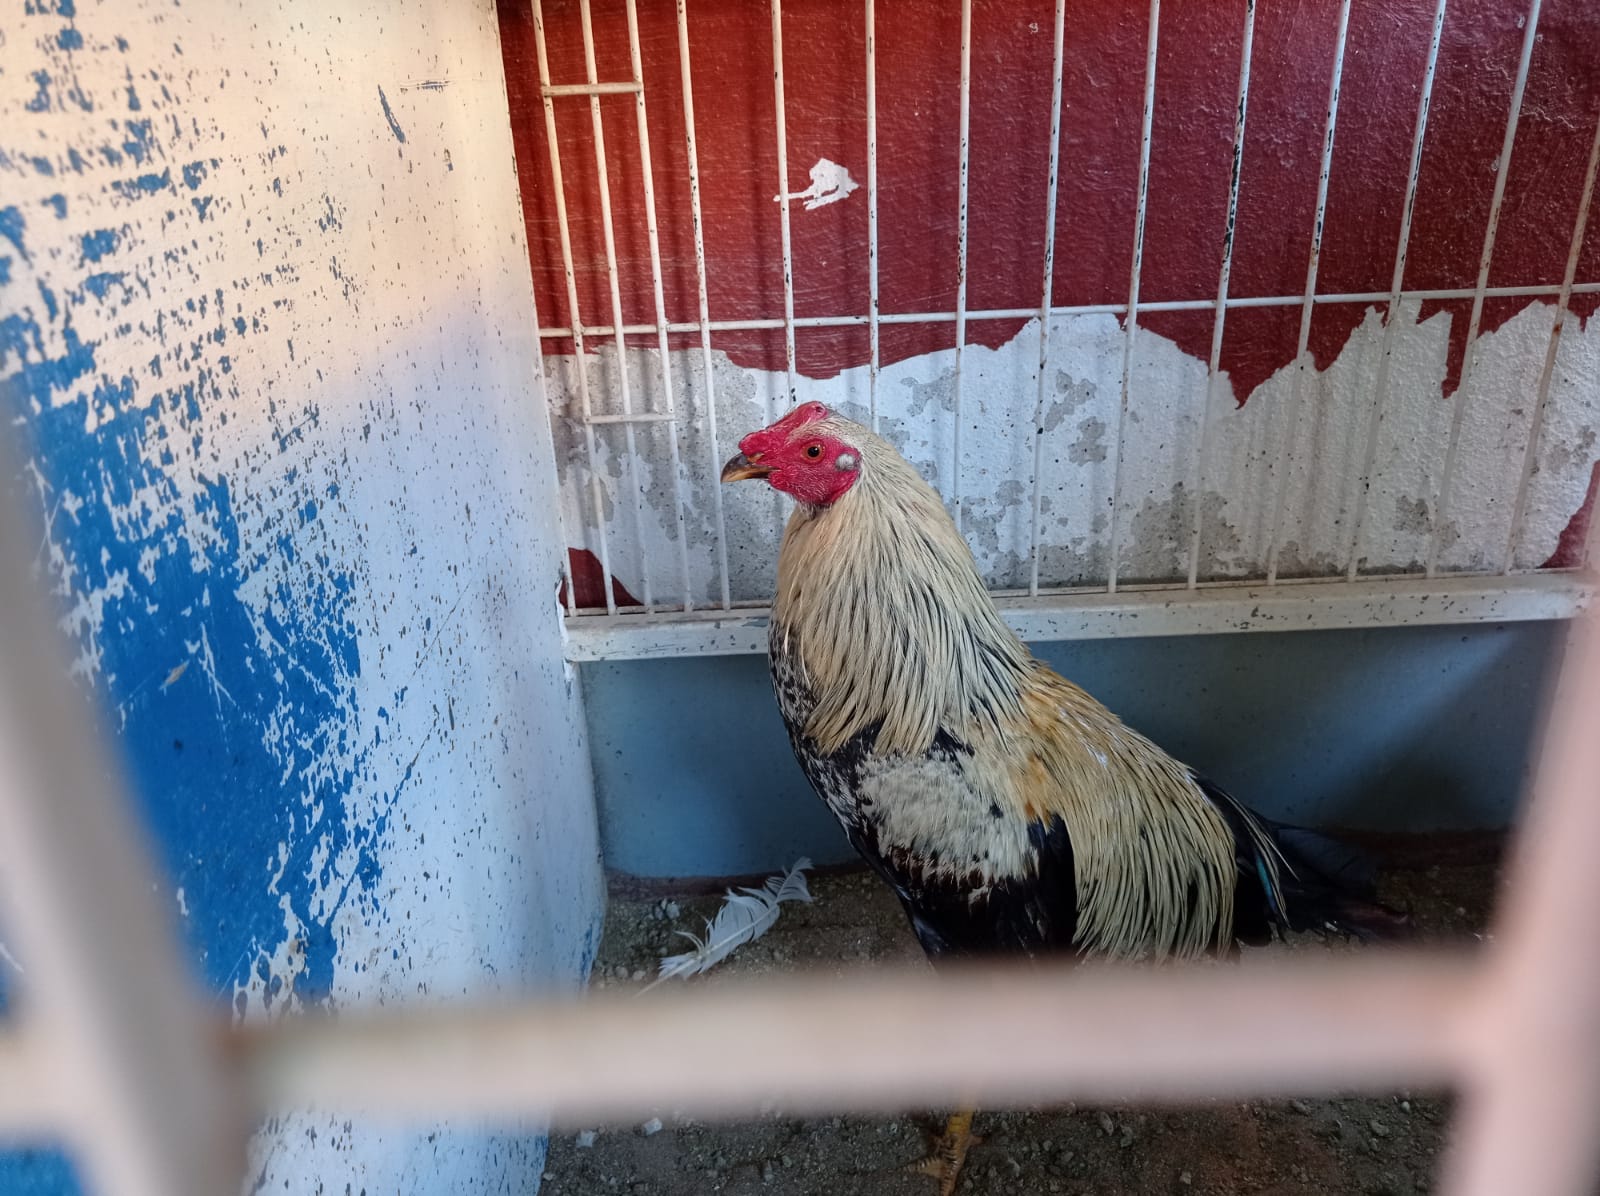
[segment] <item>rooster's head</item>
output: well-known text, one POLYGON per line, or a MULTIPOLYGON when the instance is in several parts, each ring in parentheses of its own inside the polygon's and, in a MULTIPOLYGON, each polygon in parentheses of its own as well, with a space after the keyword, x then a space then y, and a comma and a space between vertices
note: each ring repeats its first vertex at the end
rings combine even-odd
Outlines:
POLYGON ((861 475, 862 452, 851 440, 858 426, 836 416, 827 406, 816 401, 799 405, 774 424, 744 437, 740 442, 741 453, 728 461, 721 473, 722 483, 762 477, 774 488, 812 507, 829 507, 847 493, 861 475))

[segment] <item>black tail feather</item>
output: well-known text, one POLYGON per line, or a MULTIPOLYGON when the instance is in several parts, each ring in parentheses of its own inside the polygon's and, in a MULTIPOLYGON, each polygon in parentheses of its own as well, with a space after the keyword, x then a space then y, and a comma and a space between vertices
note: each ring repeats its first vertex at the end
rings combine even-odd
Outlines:
POLYGON ((1376 864, 1365 852, 1317 832, 1276 822, 1253 812, 1215 784, 1198 775, 1194 778, 1223 815, 1233 833, 1240 880, 1236 894, 1236 935, 1242 941, 1255 944, 1270 938, 1271 929, 1343 934, 1366 941, 1408 938, 1411 930, 1409 914, 1376 900, 1376 864), (1265 860, 1261 842, 1264 837, 1276 851, 1277 861, 1265 860), (1276 892, 1270 879, 1276 863, 1276 892))

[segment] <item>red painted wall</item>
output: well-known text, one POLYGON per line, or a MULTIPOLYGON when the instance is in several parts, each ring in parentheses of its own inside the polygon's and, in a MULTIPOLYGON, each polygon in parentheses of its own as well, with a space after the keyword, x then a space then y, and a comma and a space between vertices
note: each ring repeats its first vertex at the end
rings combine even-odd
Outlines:
MULTIPOLYGON (((881 311, 953 310, 956 291, 958 5, 927 0, 880 0, 877 6, 881 311)), ((761 4, 724 0, 689 5, 712 318, 781 317, 783 306, 769 9, 761 4)), ((1150 301, 1215 295, 1223 234, 1244 4, 1168 0, 1161 21, 1142 297, 1150 301)), ((1053 10, 1049 3, 976 0, 973 13, 969 308, 1035 306, 1041 292, 1053 10)), ((1054 303, 1121 303, 1128 292, 1148 10, 1140 3, 1069 9, 1054 303)), ((1338 6, 1334 0, 1259 5, 1231 293, 1299 294, 1304 282, 1338 6)), ((1356 0, 1351 16, 1319 289, 1336 292, 1388 290, 1432 10, 1426 3, 1356 0)), ((1445 23, 1405 283, 1411 289, 1473 286, 1522 36, 1525 0, 1452 0, 1445 23)), ((845 165, 864 190, 792 222, 797 315, 862 314, 868 296, 864 32, 860 4, 793 0, 783 6, 790 191, 803 189, 810 165, 824 156, 845 165)), ((1547 0, 1540 20, 1490 284, 1558 284, 1565 262, 1593 125, 1600 113, 1600 7, 1589 0, 1547 0)), ((695 319, 693 248, 674 6, 646 0, 639 11, 669 318, 695 319)), ((544 324, 569 324, 529 9, 504 5, 501 21, 529 238, 544 324)), ((564 98, 555 106, 584 320, 611 322, 588 102, 564 98)), ((633 98, 602 98, 627 321, 654 321, 633 98)), ((1298 308, 1231 311, 1222 358, 1240 400, 1294 355, 1298 308)), ((820 377, 867 360, 866 330, 800 330, 799 370, 820 377)), ((555 82, 584 79, 577 4, 549 0, 544 9, 555 82)), ((629 62, 622 4, 596 3, 594 17, 600 78, 627 79, 629 62)), ((1210 351, 1211 313, 1147 314, 1140 321, 1203 359, 1210 351)), ((714 344, 748 366, 782 368, 781 333, 719 333, 714 344)), ((949 324, 883 328, 885 362, 951 345, 949 324)), ((1320 306, 1311 344, 1320 365, 1336 356, 1363 308, 1320 306)), ((1452 382, 1458 370, 1470 300, 1428 304, 1453 311, 1452 382)), ((970 341, 995 345, 1015 334, 1016 321, 973 323, 970 341)), ((1489 301, 1484 330, 1505 321, 1529 300, 1489 301)), ((1600 239, 1588 237, 1579 278, 1600 279, 1600 239)), ((1596 309, 1593 295, 1574 300, 1580 317, 1596 309)))
MULTIPOLYGON (((881 311, 951 311, 956 303, 959 5, 931 0, 877 0, 881 311)), ((711 318, 780 318, 783 298, 769 7, 746 0, 693 0, 689 13, 711 318)), ((1036 307, 1041 297, 1054 6, 1039 0, 975 0, 973 11, 969 308, 1036 307)), ((1142 300, 1214 298, 1223 244, 1244 3, 1170 0, 1162 6, 1142 300)), ((1068 7, 1054 304, 1125 302, 1133 237, 1148 6, 1125 3, 1068 7)), ((1259 4, 1231 288, 1232 295, 1298 295, 1304 287, 1338 11, 1337 0, 1259 4)), ((1350 23, 1318 291, 1325 293, 1389 290, 1433 6, 1417 0, 1355 0, 1350 23)), ((863 190, 791 221, 797 315, 864 314, 868 298, 864 26, 861 4, 836 0, 788 0, 783 25, 790 192, 805 188, 810 165, 823 157, 844 164, 863 190)), ((1439 58, 1405 282, 1408 288, 1473 287, 1523 35, 1527 0, 1450 0, 1439 58)), ((1565 267, 1590 140, 1600 112, 1600 5, 1591 0, 1546 0, 1540 20, 1489 283, 1558 285, 1565 267)), ((694 320, 697 306, 675 7, 641 0, 639 16, 669 319, 694 320)), ((503 46, 540 319, 546 327, 569 325, 529 5, 501 6, 503 46)), ((612 322, 588 101, 559 98, 556 113, 583 321, 612 322)), ((625 321, 654 322, 633 97, 602 98, 625 321)), ((1240 403, 1294 356, 1300 313, 1297 306, 1229 312, 1221 358, 1240 403)), ((865 327, 797 332, 798 370, 823 378, 869 359, 865 327)), ((577 3, 547 0, 544 11, 554 81, 582 82, 583 55, 577 3)), ((606 0, 593 6, 600 79, 630 77, 624 5, 606 0)), ((783 369, 783 333, 765 331, 717 333, 712 343, 742 366, 783 369)), ((1320 368, 1337 357, 1365 307, 1320 305, 1311 326, 1311 347, 1320 368)), ((1206 311, 1141 315, 1141 323, 1205 360, 1214 318, 1206 311)), ((953 324, 883 326, 885 363, 951 346, 953 324)), ((1471 300, 1426 303, 1453 315, 1446 392, 1458 382, 1471 300)), ((995 346, 1015 335, 1021 321, 972 321, 968 341, 995 346)), ((1534 299, 1489 300, 1482 330, 1493 330, 1534 299)), ((1600 280, 1596 217, 1580 259, 1579 280, 1600 280)), ((1579 320, 1595 311, 1600 295, 1573 299, 1579 320)))

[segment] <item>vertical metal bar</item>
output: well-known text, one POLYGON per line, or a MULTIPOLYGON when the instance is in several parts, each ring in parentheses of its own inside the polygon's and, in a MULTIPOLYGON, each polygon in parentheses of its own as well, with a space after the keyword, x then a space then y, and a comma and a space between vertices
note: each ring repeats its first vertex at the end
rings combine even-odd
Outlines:
POLYGON ((1042 458, 1046 396, 1048 392, 1049 333, 1053 292, 1053 274, 1059 170, 1063 79, 1065 0, 1056 0, 1053 39, 1052 96, 1042 292, 1040 311, 1040 335, 1038 389, 1033 424, 1033 468, 1030 549, 1031 569, 1029 595, 1037 598, 1039 592, 1041 561, 1041 522, 1042 458))
MULTIPOLYGON (((532 326, 534 350, 537 356, 536 379, 541 418, 549 421, 549 380, 547 358, 544 351, 539 314, 539 298, 537 286, 530 286, 530 317, 532 326)), ((569 547, 572 541, 566 528, 562 502, 557 504, 557 525, 561 530, 561 542, 559 558, 559 573, 565 593, 564 607, 567 616, 571 617, 577 614, 576 581, 572 568, 569 547)))
MULTIPOLYGON (((50 1115, 78 1157, 91 1190, 125 1196, 195 1196, 238 1189, 249 1122, 235 1073, 225 1072, 207 1005, 190 983, 190 967, 173 934, 170 898, 159 897, 153 852, 118 781, 119 770, 68 671, 52 616, 32 570, 41 531, 16 503, 0 503, 0 897, 10 938, 26 970, 13 1013, 25 1060, 44 1064, 43 1088, 27 1094, 50 1115)), ((15 477, 19 468, 11 430, 0 425, 0 477, 15 477)))
POLYGON ((1289 395, 1289 408, 1286 413, 1287 439, 1272 507, 1272 524, 1267 555, 1267 585, 1276 585, 1279 554, 1288 487, 1294 463, 1294 445, 1304 391, 1310 383, 1312 363, 1307 356, 1324 227, 1351 5, 1351 0, 1343 0, 1339 13, 1334 56, 1331 75, 1315 212, 1296 352, 1297 373, 1289 395))
MULTIPOLYGON (((790 215, 790 200, 787 155, 787 135, 785 106, 781 0, 771 0, 771 12, 776 141, 779 193, 784 306, 784 326, 786 377, 788 390, 786 408, 795 404, 797 397, 793 270, 790 215)), ((775 518, 780 537, 785 524, 781 495, 773 491, 775 518)), ((769 421, 776 417, 769 400, 769 421)))
POLYGON ((868 241, 869 253, 869 405, 871 428, 876 434, 879 428, 877 388, 880 366, 879 313, 879 241, 878 212, 875 0, 865 0, 867 163, 868 241))
POLYGON ((1600 630, 1592 611, 1572 631, 1534 783, 1533 797, 1519 833, 1479 988, 1477 1026, 1468 1028, 1472 1049, 1454 1140, 1444 1161, 1441 1190, 1464 1196, 1501 1196, 1505 1193, 1587 1193, 1595 1191, 1600 1145, 1593 1128, 1600 1109, 1600 953, 1578 946, 1593 939, 1593 911, 1600 906, 1600 869, 1595 868, 1593 845, 1600 840, 1600 804, 1593 797, 1600 772, 1600 739, 1593 732, 1600 701, 1600 630))
MULTIPOLYGON (((601 217, 615 335, 619 397, 623 416, 632 414, 624 324, 602 116, 599 95, 591 95, 589 99, 599 191, 601 217)), ((643 490, 640 479, 635 427, 630 421, 623 424, 633 493, 637 535, 639 546, 643 604, 648 612, 654 611, 654 604, 648 546, 646 542, 643 490)), ((585 59, 586 80, 590 84, 598 83, 590 0, 580 0, 580 13, 585 59)))
POLYGON ((699 326, 705 382, 707 426, 711 450, 710 473, 716 529, 721 605, 724 610, 732 609, 727 551, 727 537, 721 485, 715 481, 722 463, 718 440, 714 374, 711 343, 704 234, 695 126, 690 48, 685 0, 677 0, 676 6, 681 80, 683 100, 695 259, 699 326))
MULTIPOLYGON (((653 181, 653 158, 650 145, 636 0, 625 0, 632 75, 636 87, 636 109, 646 221, 665 413, 669 418, 675 415, 676 403, 671 370, 658 226, 653 181)), ((676 422, 669 422, 666 429, 669 449, 669 462, 674 478, 678 540, 683 589, 683 610, 692 611, 694 603, 690 576, 682 469, 676 422)))
POLYGON ((1119 569, 1120 498, 1123 469, 1123 444, 1129 409, 1132 355, 1136 330, 1144 235, 1147 206, 1157 54, 1160 0, 1151 0, 1149 19, 1136 218, 1128 303, 1125 322, 1120 403, 1110 518, 1107 593, 1116 593, 1119 569))
POLYGON ((1600 158, 1600 120, 1597 120, 1553 324, 1541 370, 1535 406, 1515 501, 1511 525, 1502 561, 1502 573, 1511 573, 1521 538, 1531 482, 1537 467, 1537 455, 1556 358, 1569 307, 1571 293, 1584 241, 1600 158))
POLYGON ((1384 407, 1392 358, 1394 330, 1397 319, 1428 117, 1447 0, 1437 0, 1416 119, 1410 165, 1405 192, 1402 221, 1385 317, 1381 352, 1374 391, 1373 410, 1363 455, 1363 464, 1357 480, 1356 508, 1353 515, 1346 569, 1347 580, 1356 580, 1360 536, 1371 486, 1371 476, 1384 413, 1384 407))
POLYGON ((1196 487, 1193 495, 1187 585, 1192 590, 1197 584, 1202 526, 1206 457, 1210 439, 1212 398, 1216 387, 1223 341, 1237 212, 1248 101, 1255 15, 1255 0, 1245 0, 1246 12, 1242 43, 1227 213, 1206 388, 1201 415, 1201 428, 1197 450, 1196 487))
POLYGON ((789 406, 797 400, 793 275, 790 215, 790 199, 787 154, 787 135, 785 106, 781 0, 771 0, 772 41, 774 72, 775 122, 779 194, 784 303, 785 355, 789 406))
POLYGON ((1448 513, 1470 378, 1501 211, 1540 14, 1542 0, 1531 0, 1525 24, 1521 54, 1497 168, 1460 373, 1452 413, 1450 432, 1426 566, 1427 577, 1435 576, 1448 513))
POLYGON ((961 366, 966 332, 968 183, 969 179, 970 77, 972 0, 962 0, 961 17, 959 104, 958 235, 957 289, 955 318, 954 395, 954 432, 952 441, 953 461, 950 491, 953 518, 959 531, 962 522, 961 459, 963 412, 961 366))
MULTIPOLYGON (((579 397, 590 478, 590 493, 599 540, 601 581, 607 615, 615 615, 616 608, 602 490, 599 471, 595 428, 590 422, 593 413, 587 375, 585 346, 565 197, 556 123, 552 98, 546 93, 543 100, 548 153, 552 175, 552 192, 556 208, 558 231, 574 346, 574 370, 579 397)), ((541 0, 533 0, 536 52, 541 90, 551 85, 541 0)), ((572 586, 575 598, 575 577, 572 586)))

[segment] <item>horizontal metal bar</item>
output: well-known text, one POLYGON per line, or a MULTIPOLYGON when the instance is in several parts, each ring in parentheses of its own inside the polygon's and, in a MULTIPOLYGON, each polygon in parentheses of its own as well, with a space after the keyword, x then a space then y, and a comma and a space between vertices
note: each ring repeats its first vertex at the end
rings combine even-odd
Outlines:
POLYGON ((549 1119, 567 1128, 665 1113, 732 1117, 775 1106, 789 1113, 893 1110, 973 1100, 987 1109, 1068 1100, 1196 1099, 1449 1084, 1467 1069, 1472 1049, 1477 971, 1468 959, 1411 957, 1377 952, 1336 962, 1255 961, 1238 967, 1121 969, 1079 965, 864 973, 850 979, 799 975, 650 995, 549 1001, 493 1012, 438 1011, 280 1022, 244 1037, 255 1096, 265 1109, 313 1106, 348 1116, 549 1119), (738 1050, 706 1051, 713 1041, 739 1043, 738 1050))
MULTIPOLYGON (((1598 580, 1589 570, 1500 576, 1496 575, 1308 580, 1301 583, 1220 583, 1189 590, 1182 583, 1145 588, 1044 593, 1037 597, 996 595, 996 603, 1009 625, 1025 640, 1040 642, 1123 637, 1571 619, 1592 603, 1598 580)), ((763 606, 728 611, 643 615, 580 615, 566 619, 568 658, 574 662, 709 655, 763 654, 766 650, 769 610, 763 606)))
MULTIPOLYGON (((1304 294, 1289 296, 1230 296, 1226 302, 1227 309, 1289 307, 1300 307, 1307 301, 1304 294)), ((783 329, 786 322, 780 317, 707 321, 709 331, 747 331, 783 329)), ((869 325, 870 314, 859 315, 794 317, 795 328, 855 327, 869 325)), ((1140 312, 1215 311, 1216 298, 1206 299, 1139 302, 1140 312)), ((1484 291, 1486 298, 1558 297, 1563 289, 1558 285, 1492 287, 1484 291)), ((879 324, 955 323, 957 312, 879 313, 879 324)), ((1400 292, 1400 302, 1474 299, 1477 290, 1469 287, 1400 292)), ((1389 292, 1329 293, 1312 297, 1313 304, 1388 303, 1389 292)), ((967 310, 966 321, 1038 318, 1039 307, 967 310)), ((1124 314, 1128 305, 1124 303, 1051 306, 1051 316, 1124 314)), ((654 324, 624 324, 623 335, 656 335, 659 327, 654 324)), ((585 336, 615 336, 615 325, 584 325, 582 331, 585 336)), ((668 333, 699 333, 699 321, 667 323, 668 333)), ((1600 294, 1600 281, 1574 284, 1572 294, 1600 294)), ((542 339, 571 337, 570 327, 541 328, 542 339)))
POLYGON ((580 422, 587 425, 632 424, 649 423, 676 423, 679 417, 675 413, 663 412, 637 412, 627 414, 623 413, 592 415, 585 419, 580 417, 580 422))
POLYGON ((615 95, 632 95, 642 91, 642 85, 631 81, 625 82, 602 82, 577 84, 549 85, 541 87, 541 95, 547 97, 555 97, 615 95))

